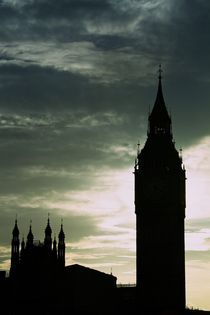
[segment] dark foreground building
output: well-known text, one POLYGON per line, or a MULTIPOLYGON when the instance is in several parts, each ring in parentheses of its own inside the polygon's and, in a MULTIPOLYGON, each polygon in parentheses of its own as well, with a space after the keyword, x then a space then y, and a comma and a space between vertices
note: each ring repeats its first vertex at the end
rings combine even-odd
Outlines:
POLYGON ((0 314, 18 314, 36 315, 47 314, 97 314, 99 309, 101 309, 101 315, 113 310, 114 300, 116 293, 116 277, 96 270, 79 265, 75 265, 65 266, 65 236, 62 223, 59 234, 57 244, 56 239, 52 240, 52 230, 48 219, 43 242, 34 239, 31 225, 30 225, 26 243, 23 239, 20 245, 18 222, 16 219, 12 234, 11 251, 11 265, 9 278, 5 278, 5 272, 0 273, 0 290, 1 296, 4 296, 2 305, 5 309, 0 314))
POLYGON ((166 108, 162 92, 161 77, 161 71, 160 71, 157 95, 153 109, 149 116, 148 127, 148 136, 143 149, 138 154, 135 167, 135 206, 136 220, 137 242, 137 293, 140 309, 173 310, 185 310, 185 265, 184 234, 185 204, 185 171, 182 163, 182 159, 179 155, 175 147, 172 134, 171 119, 166 108))
POLYGON ((65 236, 62 223, 58 237, 58 247, 55 237, 53 242, 52 239, 52 231, 49 218, 48 217, 47 225, 45 229, 45 234, 44 243, 38 240, 34 240, 34 236, 32 232, 32 228, 30 224, 26 242, 22 238, 21 247, 20 249, 19 231, 16 219, 12 234, 13 235, 11 245, 11 260, 10 277, 14 278, 25 275, 30 274, 33 269, 33 274, 43 274, 53 272, 53 273, 57 270, 62 270, 65 265, 65 236))

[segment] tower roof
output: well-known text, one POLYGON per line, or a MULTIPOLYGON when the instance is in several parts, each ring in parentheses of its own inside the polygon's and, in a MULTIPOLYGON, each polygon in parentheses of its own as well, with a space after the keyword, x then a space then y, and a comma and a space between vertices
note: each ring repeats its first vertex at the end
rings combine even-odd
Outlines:
POLYGON ((47 235, 51 235, 52 234, 52 230, 50 226, 50 221, 48 216, 48 218, 47 225, 45 229, 45 234, 47 235))
POLYGON ((59 239, 64 239, 65 237, 65 235, 63 229, 63 225, 61 222, 61 226, 59 234, 59 239))
POLYGON ((30 223, 29 231, 27 236, 27 240, 33 240, 34 237, 32 231, 32 227, 30 223))
POLYGON ((149 117, 149 130, 150 134, 155 134, 160 133, 171 134, 171 119, 166 107, 163 95, 162 86, 162 77, 161 73, 162 71, 160 66, 159 73, 159 77, 158 88, 155 102, 151 113, 149 117))
POLYGON ((15 223, 12 234, 14 235, 12 236, 19 236, 19 230, 17 224, 17 220, 16 218, 15 223))

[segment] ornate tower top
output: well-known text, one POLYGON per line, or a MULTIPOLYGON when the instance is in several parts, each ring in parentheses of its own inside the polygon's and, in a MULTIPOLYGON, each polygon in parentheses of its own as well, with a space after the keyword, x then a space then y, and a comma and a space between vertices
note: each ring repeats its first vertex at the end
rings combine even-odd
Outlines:
POLYGON ((13 234, 13 237, 18 237, 19 235, 19 230, 17 224, 17 220, 16 218, 15 223, 12 234, 13 234))
POLYGON ((63 224, 61 220, 61 226, 60 231, 58 237, 59 240, 58 245, 58 262, 61 268, 64 268, 65 264, 65 235, 63 229, 63 224))
POLYGON ((166 107, 162 89, 162 71, 161 66, 159 66, 158 77, 158 84, 157 93, 153 108, 149 116, 148 121, 148 136, 145 144, 141 152, 138 147, 137 158, 135 162, 135 169, 149 172, 158 175, 161 171, 163 175, 169 171, 175 170, 179 171, 182 166, 182 161, 179 156, 179 154, 175 147, 175 143, 173 142, 172 127, 171 118, 168 112, 166 107))
POLYGON ((49 214, 48 213, 47 227, 46 225, 45 231, 45 235, 44 244, 49 251, 53 250, 52 249, 52 239, 51 234, 52 236, 52 230, 50 226, 49 214))
POLYGON ((27 240, 27 245, 32 245, 33 243, 34 236, 33 236, 31 223, 30 221, 29 233, 28 231, 27 240))
POLYGON ((12 234, 13 234, 13 236, 11 244, 12 245, 11 252, 11 261, 10 276, 13 276, 19 265, 19 231, 17 224, 17 219, 16 217, 15 223, 12 234))
POLYGON ((162 70, 160 65, 159 69, 159 73, 158 80, 159 80, 157 94, 154 106, 152 111, 149 117, 149 127, 148 134, 149 136, 160 135, 167 135, 171 137, 172 137, 171 126, 171 119, 168 113, 165 103, 162 90, 162 70))
POLYGON ((50 226, 49 213, 48 215, 47 225, 45 229, 45 234, 46 236, 50 236, 51 238, 52 230, 50 226))
POLYGON ((58 238, 59 236, 59 240, 64 240, 65 236, 63 229, 63 223, 61 223, 61 226, 60 230, 58 238))

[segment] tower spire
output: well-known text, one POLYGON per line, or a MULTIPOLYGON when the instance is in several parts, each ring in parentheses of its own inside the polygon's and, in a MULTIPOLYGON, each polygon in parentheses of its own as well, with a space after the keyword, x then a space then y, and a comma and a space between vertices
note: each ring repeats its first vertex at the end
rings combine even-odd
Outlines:
POLYGON ((51 234, 52 236, 52 230, 50 226, 49 212, 48 215, 47 225, 45 229, 45 236, 44 243, 47 249, 50 251, 52 250, 52 239, 51 234))
POLYGON ((31 248, 33 246, 33 242, 34 238, 32 231, 32 220, 30 220, 29 233, 28 231, 26 246, 28 247, 26 248, 31 248))
POLYGON ((161 65, 159 65, 158 76, 158 86, 156 98, 151 114, 149 116, 149 129, 148 134, 149 136, 160 135, 166 135, 170 136, 170 139, 172 137, 171 130, 171 119, 168 113, 165 103, 163 95, 162 86, 162 73, 163 71, 161 65))
POLYGON ((19 231, 17 223, 17 217, 16 215, 15 224, 12 233, 13 235, 11 245, 12 249, 11 256, 11 265, 10 274, 13 275, 14 275, 18 268, 19 264, 19 247, 20 243, 19 238, 19 231))
POLYGON ((58 237, 59 241, 58 242, 58 262, 60 267, 63 268, 65 267, 65 235, 63 229, 63 220, 61 220, 61 226, 60 231, 58 237))

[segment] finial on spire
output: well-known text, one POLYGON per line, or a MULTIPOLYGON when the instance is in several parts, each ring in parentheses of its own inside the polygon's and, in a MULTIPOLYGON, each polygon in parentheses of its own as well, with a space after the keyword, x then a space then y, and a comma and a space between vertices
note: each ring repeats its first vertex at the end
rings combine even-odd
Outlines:
POLYGON ((16 212, 15 219, 15 225, 17 225, 17 214, 16 212))
POLYGON ((162 78, 162 72, 163 72, 161 64, 159 64, 158 75, 159 73, 158 79, 161 80, 162 78))
POLYGON ((48 211, 48 216, 47 223, 48 227, 50 224, 50 213, 48 211))
POLYGON ((19 231, 17 223, 17 213, 16 215, 15 224, 13 230, 13 236, 18 236, 19 235, 19 231))
POLYGON ((59 240, 61 238, 65 238, 65 235, 63 229, 63 219, 61 219, 61 225, 59 235, 58 234, 59 240))

